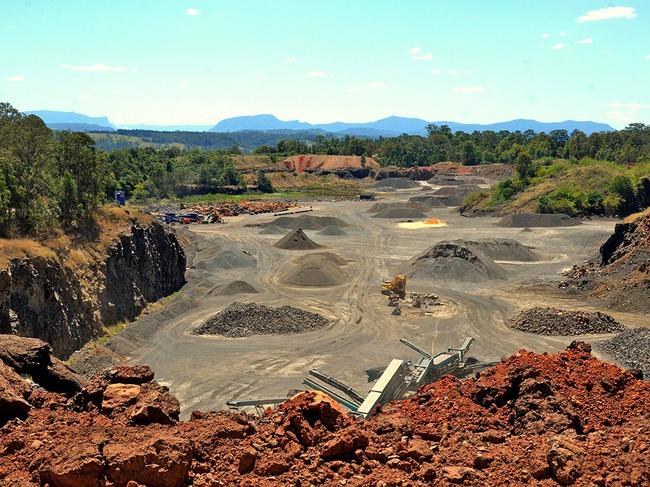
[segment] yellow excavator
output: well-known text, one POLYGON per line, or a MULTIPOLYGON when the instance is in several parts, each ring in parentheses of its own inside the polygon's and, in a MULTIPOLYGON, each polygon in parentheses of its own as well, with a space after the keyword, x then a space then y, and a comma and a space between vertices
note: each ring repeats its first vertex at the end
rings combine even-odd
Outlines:
POLYGON ((390 296, 397 296, 401 299, 404 299, 406 296, 406 287, 407 277, 401 274, 397 274, 392 280, 383 281, 382 286, 382 294, 390 296))

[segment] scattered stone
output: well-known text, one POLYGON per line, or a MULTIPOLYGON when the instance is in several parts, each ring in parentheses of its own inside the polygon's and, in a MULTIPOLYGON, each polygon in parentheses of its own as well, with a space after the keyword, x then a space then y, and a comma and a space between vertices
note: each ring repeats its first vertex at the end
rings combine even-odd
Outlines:
POLYGON ((282 334, 292 334, 310 331, 327 326, 330 322, 321 315, 290 306, 271 307, 254 303, 245 303, 235 302, 209 319, 203 324, 193 331, 196 335, 220 335, 230 337, 245 337, 255 335, 282 334))
POLYGON ((625 367, 640 370, 646 379, 650 378, 650 328, 641 327, 628 329, 616 336, 608 340, 597 343, 596 346, 599 350, 604 352, 625 367))
POLYGON ((549 307, 532 307, 524 310, 509 319, 508 325, 512 328, 525 332, 543 335, 569 336, 574 335, 609 333, 622 331, 626 328, 609 315, 599 312, 587 312, 575 310, 565 310, 549 307))

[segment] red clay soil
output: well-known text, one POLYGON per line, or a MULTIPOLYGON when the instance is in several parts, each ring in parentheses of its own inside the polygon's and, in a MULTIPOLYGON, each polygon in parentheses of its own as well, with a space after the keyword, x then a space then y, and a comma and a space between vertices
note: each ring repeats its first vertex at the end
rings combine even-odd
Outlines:
POLYGON ((287 169, 298 172, 312 172, 321 170, 354 169, 366 168, 371 170, 375 170, 379 168, 379 164, 372 157, 365 157, 364 161, 361 156, 333 155, 309 155, 297 155, 289 157, 281 162, 282 166, 287 169))
POLYGON ((599 361, 590 355, 588 345, 575 343, 563 353, 539 355, 522 350, 474 379, 459 380, 450 376, 423 388, 407 400, 390 403, 369 420, 354 420, 312 393, 302 393, 267 413, 261 420, 243 414, 195 412, 186 423, 174 420, 174 399, 152 380, 149 368, 113 370, 97 377, 72 399, 43 391, 23 392, 32 407, 26 419, 12 419, 0 431, 0 486, 164 486, 378 486, 473 485, 477 486, 528 485, 650 485, 650 384, 639 379, 639 375, 599 361), (159 394, 141 395, 147 385, 159 394), (150 411, 150 415, 138 416, 136 410, 150 411))

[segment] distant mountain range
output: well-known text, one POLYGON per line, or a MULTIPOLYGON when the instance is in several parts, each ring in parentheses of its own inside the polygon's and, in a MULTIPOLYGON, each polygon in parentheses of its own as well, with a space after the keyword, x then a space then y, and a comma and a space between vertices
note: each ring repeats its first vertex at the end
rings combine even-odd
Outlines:
POLYGON ((422 119, 393 116, 378 120, 374 122, 360 123, 337 122, 324 124, 312 124, 295 120, 283 121, 270 114, 234 117, 223 120, 209 130, 215 132, 233 132, 245 130, 322 130, 326 132, 374 137, 379 136, 395 136, 403 133, 421 135, 426 135, 426 126, 431 123, 437 125, 448 125, 452 131, 463 131, 467 132, 493 130, 523 131, 531 129, 537 132, 548 132, 558 129, 564 129, 570 132, 577 129, 589 134, 602 131, 612 131, 616 129, 607 124, 588 121, 578 121, 570 120, 559 122, 540 122, 535 120, 519 119, 489 124, 471 124, 448 121, 427 121, 422 119))
POLYGON ((616 130, 608 124, 586 121, 539 122, 534 120, 520 119, 489 124, 471 124, 448 121, 436 121, 430 122, 422 119, 393 116, 370 122, 357 123, 337 122, 322 124, 312 124, 295 120, 283 121, 270 114, 234 117, 223 120, 211 127, 206 125, 152 125, 136 124, 117 126, 111 123, 107 117, 93 117, 73 112, 37 110, 25 113, 39 116, 51 128, 57 130, 71 130, 93 132, 105 131, 112 132, 119 128, 126 129, 168 131, 214 132, 227 133, 245 131, 319 131, 341 135, 353 135, 366 137, 393 136, 403 134, 426 135, 426 125, 432 123, 438 125, 448 125, 452 131, 463 131, 467 132, 493 130, 523 131, 531 129, 537 132, 548 132, 558 129, 564 129, 570 132, 577 129, 589 134, 595 132, 616 130))

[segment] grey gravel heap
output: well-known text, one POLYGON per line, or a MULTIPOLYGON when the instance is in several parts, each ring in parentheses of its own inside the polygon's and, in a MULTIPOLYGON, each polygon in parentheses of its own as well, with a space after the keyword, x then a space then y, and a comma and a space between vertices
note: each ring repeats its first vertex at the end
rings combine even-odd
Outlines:
POLYGON ((329 321, 321 315, 290 306, 272 307, 250 303, 234 302, 226 308, 210 318, 192 333, 199 335, 220 335, 228 337, 245 337, 254 335, 285 334, 295 334, 314 330, 328 325, 329 321))
POLYGON ((642 371, 646 380, 650 380, 650 328, 633 328, 628 329, 616 336, 608 340, 596 344, 596 348, 605 353, 625 367, 633 369, 638 369, 642 371))
POLYGON ((609 333, 622 331, 626 328, 609 315, 599 312, 587 312, 572 310, 564 310, 548 307, 534 307, 522 311, 509 319, 509 326, 518 330, 543 335, 565 336, 591 334, 609 333))

